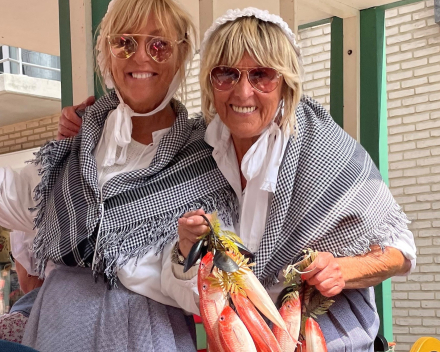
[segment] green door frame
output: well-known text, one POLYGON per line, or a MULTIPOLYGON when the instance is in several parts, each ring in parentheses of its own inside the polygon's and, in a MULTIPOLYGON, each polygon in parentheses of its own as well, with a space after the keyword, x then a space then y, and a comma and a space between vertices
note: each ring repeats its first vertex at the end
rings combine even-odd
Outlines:
MULTIPOLYGON (((388 173, 387 108, 386 75, 385 25, 385 10, 382 6, 360 11, 360 136, 360 142, 370 155, 378 168, 385 182, 388 183, 388 173)), ((390 279, 375 287, 376 303, 381 322, 379 332, 389 341, 393 341, 392 304, 391 281, 390 279)))
POLYGON ((334 16, 331 21, 331 47, 330 80, 330 113, 336 123, 342 128, 344 127, 343 123, 344 113, 344 73, 343 54, 343 19, 334 16))
POLYGON ((70 0, 59 0, 59 29, 60 51, 61 80, 61 105, 64 107, 73 105, 73 92, 72 69, 71 46, 70 16, 70 0))
MULTIPOLYGON (((96 31, 101 21, 105 15, 107 11, 110 0, 92 0, 92 32, 94 36, 94 45, 95 47, 97 36, 96 31)), ((101 83, 95 71, 94 76, 94 90, 96 99, 97 99, 104 95, 104 91, 102 87, 101 83)))

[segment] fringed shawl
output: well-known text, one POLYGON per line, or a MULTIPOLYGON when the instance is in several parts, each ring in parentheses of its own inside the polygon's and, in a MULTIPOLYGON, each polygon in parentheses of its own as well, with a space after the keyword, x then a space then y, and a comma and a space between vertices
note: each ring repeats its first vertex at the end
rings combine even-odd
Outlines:
POLYGON ((370 245, 382 245, 392 242, 395 235, 407 230, 407 218, 395 201, 374 163, 364 148, 353 139, 336 124, 328 113, 320 104, 304 95, 296 111, 297 119, 297 129, 295 135, 291 136, 278 176, 276 191, 273 198, 263 238, 256 259, 257 264, 254 271, 267 288, 277 282, 277 274, 285 265, 297 261, 305 249, 310 248, 317 251, 330 252, 337 256, 353 256, 368 253, 370 245))
POLYGON ((177 236, 177 220, 186 212, 201 208, 208 212, 218 211, 223 220, 230 223, 237 212, 236 198, 232 190, 218 169, 212 155, 212 148, 204 142, 204 124, 197 120, 189 120, 185 107, 177 101, 171 102, 177 118, 169 133, 162 138, 155 156, 148 168, 119 174, 106 183, 101 191, 98 187, 97 169, 93 151, 101 136, 104 124, 109 112, 117 107, 119 102, 114 92, 102 98, 85 112, 81 131, 75 138, 46 144, 36 155, 35 163, 40 166, 42 180, 35 190, 38 213, 34 223, 38 230, 34 246, 41 276, 48 260, 70 266, 90 266, 96 249, 94 270, 99 273, 104 272, 112 285, 116 282, 116 270, 132 258, 141 256, 154 246, 158 253, 177 236))

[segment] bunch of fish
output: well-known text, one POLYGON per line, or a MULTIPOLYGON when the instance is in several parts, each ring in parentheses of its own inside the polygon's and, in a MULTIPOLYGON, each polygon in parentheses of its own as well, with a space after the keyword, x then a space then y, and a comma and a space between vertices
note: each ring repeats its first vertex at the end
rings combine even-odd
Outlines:
POLYGON ((301 276, 317 256, 318 253, 308 249, 305 253, 305 257, 299 262, 288 267, 284 272, 286 288, 280 294, 278 301, 281 306, 280 313, 287 325, 287 332, 280 329, 276 326, 272 328, 283 352, 294 352, 298 345, 298 351, 305 352, 327 352, 326 342, 322 332, 316 320, 317 316, 326 313, 328 309, 334 302, 323 295, 315 288, 302 281, 301 276))
POLYGON ((209 352, 294 352, 326 352, 325 340, 317 322, 312 318, 327 306, 318 303, 318 309, 307 311, 311 301, 316 305, 316 301, 309 287, 304 290, 303 284, 298 285, 298 277, 293 275, 291 268, 286 274, 286 280, 290 285, 284 290, 281 308, 279 312, 267 292, 251 270, 253 255, 242 243, 238 236, 233 233, 221 230, 218 220, 214 217, 212 223, 205 217, 211 229, 209 234, 200 238, 187 257, 184 270, 187 270, 200 259, 198 274, 198 288, 200 300, 200 311, 208 342, 209 352), (270 329, 261 314, 273 323, 273 330, 270 329))

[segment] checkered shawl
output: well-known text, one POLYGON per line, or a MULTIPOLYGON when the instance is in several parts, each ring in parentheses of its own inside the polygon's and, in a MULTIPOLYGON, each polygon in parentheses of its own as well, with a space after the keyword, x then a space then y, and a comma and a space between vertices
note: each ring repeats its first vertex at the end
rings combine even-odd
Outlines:
POLYGON ((44 275, 44 269, 48 260, 70 266, 90 266, 96 248, 94 272, 99 273, 104 272, 114 286, 117 269, 123 266, 129 259, 142 256, 154 246, 157 253, 161 252, 166 244, 175 239, 177 232, 177 220, 186 212, 202 208, 208 212, 218 211, 222 220, 230 223, 237 212, 235 195, 217 167, 212 155, 212 148, 204 142, 204 125, 200 120, 189 119, 185 108, 179 101, 171 101, 177 118, 169 133, 161 139, 157 152, 148 168, 119 174, 106 182, 101 191, 98 186, 97 169, 93 151, 101 136, 104 124, 109 112, 120 104, 114 92, 97 101, 94 105, 86 110, 81 131, 75 138, 49 142, 36 155, 35 163, 40 166, 41 182, 35 190, 36 210, 35 226, 38 230, 34 245, 40 274, 44 275))
POLYGON ((364 148, 342 130, 320 104, 308 97, 303 97, 296 111, 297 117, 297 133, 290 138, 278 176, 277 187, 272 202, 262 241, 256 257, 257 265, 253 271, 266 287, 277 282, 276 277, 278 271, 286 265, 298 260, 304 249, 311 248, 318 251, 330 252, 337 256, 354 256, 368 252, 371 245, 383 246, 385 242, 390 243, 401 230, 407 230, 408 220, 394 200, 389 190, 383 181, 378 170, 364 148))

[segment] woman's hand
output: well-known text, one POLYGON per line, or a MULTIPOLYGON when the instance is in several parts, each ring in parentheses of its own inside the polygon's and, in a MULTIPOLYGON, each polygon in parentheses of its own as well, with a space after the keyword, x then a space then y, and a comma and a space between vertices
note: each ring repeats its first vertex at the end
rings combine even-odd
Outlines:
POLYGON ((330 253, 324 252, 320 252, 314 262, 303 271, 312 271, 301 276, 311 285, 314 286, 325 296, 330 297, 340 293, 344 289, 360 289, 378 285, 385 280, 393 276, 407 274, 411 267, 411 261, 405 258, 401 251, 392 247, 385 247, 383 251, 379 246, 375 245, 370 247, 370 251, 365 254, 352 257, 340 257, 336 258, 330 253))
POLYGON ((200 215, 205 215, 210 222, 211 218, 211 214, 205 214, 203 208, 198 210, 189 212, 183 215, 178 221, 179 249, 182 255, 186 258, 188 255, 194 243, 196 243, 201 235, 206 234, 210 230, 208 225, 204 218, 200 215))
POLYGON ((305 269, 306 274, 302 274, 302 279, 306 281, 310 285, 315 287, 323 296, 330 297, 337 295, 344 289, 345 285, 345 280, 344 280, 341 268, 335 257, 330 252, 320 252, 312 264, 305 269))
POLYGON ((75 106, 71 106, 63 108, 59 121, 58 128, 57 140, 61 140, 67 138, 76 136, 78 133, 82 124, 82 119, 76 114, 76 110, 84 110, 86 107, 94 104, 95 100, 94 96, 89 96, 84 102, 80 104, 75 106))

